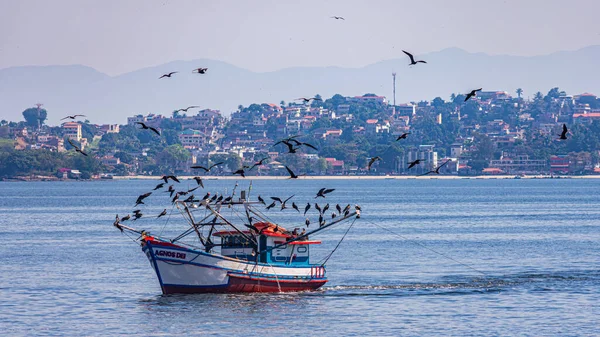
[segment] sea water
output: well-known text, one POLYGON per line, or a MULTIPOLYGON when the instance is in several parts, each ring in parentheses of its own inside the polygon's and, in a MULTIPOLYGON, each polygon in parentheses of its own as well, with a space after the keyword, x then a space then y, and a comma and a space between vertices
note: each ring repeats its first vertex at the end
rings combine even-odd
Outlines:
MULTIPOLYGON (((97 335, 345 336, 383 336, 600 335, 600 179, 488 180, 463 179, 453 180, 254 180, 250 198, 289 197, 303 210, 308 201, 313 205, 306 216, 317 224, 314 202, 330 203, 330 212, 336 203, 362 206, 362 215, 326 264, 329 281, 320 291, 282 294, 234 294, 162 295, 156 276, 138 244, 112 226, 116 214, 123 216, 133 211, 136 196, 151 190, 160 181, 34 182, 0 182, 0 330, 5 336, 36 335, 74 336, 97 335), (320 187, 336 188, 326 199, 314 198, 320 187)), ((154 218, 165 208, 172 210, 167 194, 158 189, 139 206, 145 216, 131 225, 170 237, 183 229, 180 216, 175 212, 159 219, 154 218)), ((323 244, 311 248, 313 263, 327 256, 343 236, 351 221, 316 236, 323 244)), ((280 212, 277 207, 265 213, 286 228, 303 227, 305 217, 290 208, 280 212)), ((231 194, 235 181, 206 180, 206 188, 193 191, 201 197, 206 191, 231 194)), ((196 187, 192 179, 175 185, 181 189, 196 187)), ((242 179, 235 193, 247 188, 251 179, 242 179)), ((240 215, 226 210, 225 214, 234 218, 240 215)))

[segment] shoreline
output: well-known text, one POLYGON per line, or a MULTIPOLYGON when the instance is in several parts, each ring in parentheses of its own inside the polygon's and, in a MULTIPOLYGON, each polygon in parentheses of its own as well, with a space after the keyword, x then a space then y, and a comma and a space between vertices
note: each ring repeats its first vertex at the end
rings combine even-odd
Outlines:
MULTIPOLYGON (((396 180, 444 180, 479 179, 486 180, 509 179, 600 179, 600 175, 588 175, 570 176, 562 175, 558 176, 542 175, 527 175, 523 176, 507 175, 491 175, 469 176, 447 175, 410 176, 406 175, 390 176, 339 176, 300 176, 298 180, 396 180)), ((0 179, 0 181, 8 182, 49 181, 104 181, 127 180, 160 180, 162 176, 146 176, 138 175, 136 176, 114 176, 108 179, 104 178, 100 179, 62 179, 40 176, 42 177, 26 177, 6 178, 0 179)), ((289 180, 288 176, 248 176, 244 178, 237 176, 204 176, 202 180, 289 180)), ((182 180, 189 180, 194 178, 194 176, 177 176, 182 180)))

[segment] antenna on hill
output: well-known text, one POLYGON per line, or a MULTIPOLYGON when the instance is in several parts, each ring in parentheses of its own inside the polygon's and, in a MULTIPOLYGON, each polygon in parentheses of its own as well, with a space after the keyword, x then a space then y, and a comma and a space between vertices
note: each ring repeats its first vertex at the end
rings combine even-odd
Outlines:
POLYGON ((396 98, 396 72, 394 72, 392 73, 393 81, 393 108, 392 115, 395 116, 396 98))

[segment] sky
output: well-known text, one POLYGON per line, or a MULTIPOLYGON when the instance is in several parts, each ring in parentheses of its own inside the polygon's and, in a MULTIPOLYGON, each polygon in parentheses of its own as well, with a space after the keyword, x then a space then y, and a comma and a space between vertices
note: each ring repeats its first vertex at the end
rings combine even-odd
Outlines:
POLYGON ((91 1, 87 0, 0 0, 0 69, 16 66, 83 64, 109 75, 115 75, 176 60, 211 59, 223 61, 252 71, 263 72, 298 66, 327 66, 360 67, 380 61, 400 57, 402 48, 418 54, 456 47, 472 52, 528 56, 548 54, 556 51, 573 50, 600 43, 600 26, 597 19, 600 1, 592 0, 559 1, 551 0, 510 0, 502 1, 442 0, 410 1, 398 0, 280 1, 124 0, 91 1), (345 20, 331 19, 333 15, 342 16, 345 20))

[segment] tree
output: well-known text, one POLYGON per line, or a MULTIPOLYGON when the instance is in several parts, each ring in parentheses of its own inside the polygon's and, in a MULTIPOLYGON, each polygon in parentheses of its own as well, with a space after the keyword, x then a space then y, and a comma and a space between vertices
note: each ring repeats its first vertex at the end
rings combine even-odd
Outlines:
POLYGON ((520 101, 523 92, 522 88, 517 88, 516 91, 517 96, 518 94, 518 98, 520 101))
POLYGON ((22 112, 22 114, 28 126, 33 127, 31 128, 36 128, 44 124, 45 119, 46 120, 47 116, 47 112, 45 109, 39 108, 28 108, 22 112))
POLYGON ((444 101, 441 97, 435 97, 432 102, 432 106, 436 108, 439 108, 443 106, 445 102, 444 101))

